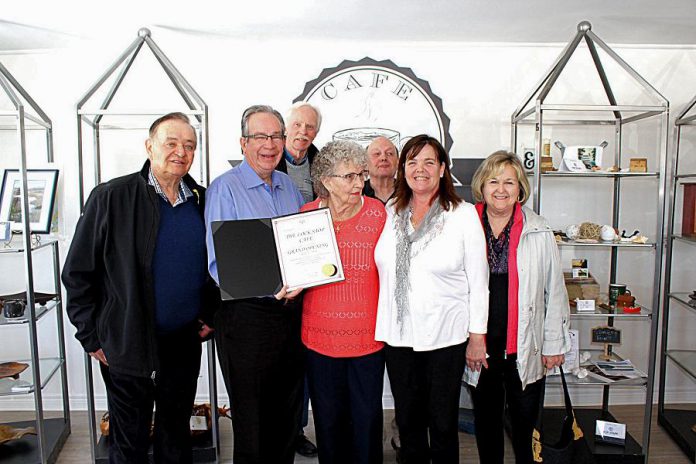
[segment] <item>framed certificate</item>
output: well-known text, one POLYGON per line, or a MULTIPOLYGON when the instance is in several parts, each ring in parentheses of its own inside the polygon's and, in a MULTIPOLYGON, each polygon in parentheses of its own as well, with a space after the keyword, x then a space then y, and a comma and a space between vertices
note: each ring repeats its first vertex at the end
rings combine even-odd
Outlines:
POLYGON ((345 280, 330 212, 328 208, 322 208, 316 210, 272 219, 275 242, 282 280, 287 285, 289 290, 304 288, 345 280))
POLYGON ((223 300, 228 300, 275 295, 286 284, 290 290, 298 288, 306 288, 344 280, 345 278, 329 210, 323 208, 311 211, 273 218, 212 222, 212 229, 219 284, 223 300))

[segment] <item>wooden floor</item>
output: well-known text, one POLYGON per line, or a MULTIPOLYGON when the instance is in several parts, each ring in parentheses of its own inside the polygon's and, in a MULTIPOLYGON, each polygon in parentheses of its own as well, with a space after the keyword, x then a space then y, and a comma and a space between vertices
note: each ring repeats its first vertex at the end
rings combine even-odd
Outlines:
MULTIPOLYGON (((88 463, 90 458, 89 446, 89 437, 87 431, 87 412, 73 412, 72 417, 72 432, 58 460, 58 464, 81 464, 88 463)), ((657 420, 653 418, 650 449, 649 454, 649 463, 687 464, 690 462, 668 435, 657 424, 657 420)), ((643 413, 641 406, 615 406, 611 409, 617 419, 626 423, 629 431, 637 438, 641 437, 643 413)), ((220 422, 222 463, 232 463, 232 434, 230 421, 223 418, 220 422)), ((461 463, 475 463, 479 461, 473 436, 461 433, 460 438, 460 457, 461 463)), ((385 410, 384 464, 391 464, 396 462, 394 453, 390 444, 390 423, 393 416, 393 410, 385 410)), ((26 413, 1 412, 2 422, 29 419, 26 413)), ((295 460, 296 463, 315 463, 319 461, 315 458, 305 458, 298 455, 295 460)), ((515 463, 510 451, 510 445, 507 441, 506 448, 506 463, 515 463)), ((310 426, 304 431, 314 441, 314 432, 311 419, 310 426)))

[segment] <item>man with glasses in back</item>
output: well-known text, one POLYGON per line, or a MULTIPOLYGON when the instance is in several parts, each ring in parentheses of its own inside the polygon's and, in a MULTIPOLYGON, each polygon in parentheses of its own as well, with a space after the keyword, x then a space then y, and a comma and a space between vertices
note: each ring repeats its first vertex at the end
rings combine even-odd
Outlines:
MULTIPOLYGON (((303 397, 305 352, 300 335, 302 302, 298 290, 287 294, 282 290, 278 295, 229 301, 225 301, 215 317, 216 337, 221 368, 231 402, 234 437, 234 463, 239 464, 292 463, 303 397)), ((216 178, 207 190, 205 215, 207 228, 208 261, 210 274, 219 283, 211 226, 212 221, 269 218, 298 212, 304 201, 300 192, 287 175, 275 170, 282 155, 285 137, 285 127, 282 116, 270 106, 254 105, 244 111, 241 124, 242 135, 240 142, 244 159, 241 164, 216 178)), ((241 243, 230 246, 245 246, 241 243)))

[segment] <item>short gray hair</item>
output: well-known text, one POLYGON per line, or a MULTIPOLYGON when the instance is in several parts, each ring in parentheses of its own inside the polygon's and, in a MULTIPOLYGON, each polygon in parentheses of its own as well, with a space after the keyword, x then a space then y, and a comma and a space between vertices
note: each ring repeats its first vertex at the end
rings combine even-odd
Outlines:
POLYGON ((311 178, 314 190, 318 197, 323 198, 327 198, 330 194, 321 181, 322 177, 334 174, 336 166, 342 163, 351 163, 365 168, 367 165, 367 158, 365 149, 355 142, 338 140, 327 143, 320 151, 315 158, 311 167, 311 178))
POLYGON ((260 113, 268 113, 274 115, 278 120, 280 124, 281 128, 281 133, 285 135, 285 124, 282 115, 275 109, 268 105, 254 105, 247 108, 243 113, 241 121, 241 133, 242 137, 246 137, 250 135, 248 132, 248 126, 250 117, 255 114, 260 113))
POLYGON ((319 109, 315 106, 307 102, 302 101, 298 101, 293 104, 288 110, 285 115, 285 119, 290 122, 295 111, 301 108, 306 107, 312 109, 315 113, 317 117, 317 126, 316 128, 317 132, 320 130, 322 121, 322 115, 319 109))

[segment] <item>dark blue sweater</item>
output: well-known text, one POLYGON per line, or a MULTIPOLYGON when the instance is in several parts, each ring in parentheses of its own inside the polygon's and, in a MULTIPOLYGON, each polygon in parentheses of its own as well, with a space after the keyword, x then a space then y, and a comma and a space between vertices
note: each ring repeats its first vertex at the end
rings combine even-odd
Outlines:
POLYGON ((207 260, 205 238, 205 225, 194 201, 190 200, 174 208, 160 196, 160 224, 152 264, 155 300, 155 320, 157 333, 166 333, 180 328, 197 318, 201 308, 201 297, 207 271, 207 260))

